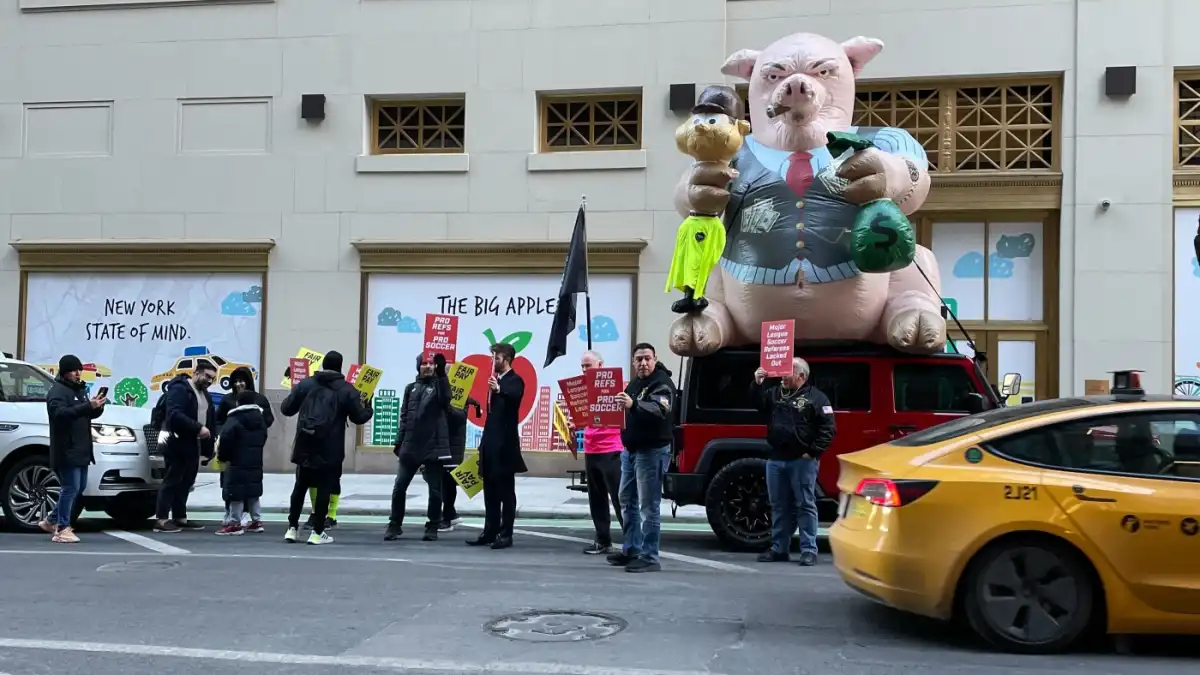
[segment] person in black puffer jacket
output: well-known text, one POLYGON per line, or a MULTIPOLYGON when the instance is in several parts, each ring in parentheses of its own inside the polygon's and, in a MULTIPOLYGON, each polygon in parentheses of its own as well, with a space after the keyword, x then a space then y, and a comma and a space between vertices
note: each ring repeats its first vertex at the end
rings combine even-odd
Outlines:
MULTIPOLYGON (((254 404, 260 408, 263 419, 268 429, 272 426, 274 419, 273 413, 268 399, 263 395, 255 391, 254 377, 252 371, 246 367, 238 367, 230 376, 232 392, 222 397, 216 413, 216 428, 220 431, 224 426, 231 410, 239 406, 238 400, 241 393, 247 391, 254 393, 254 404)), ((225 500, 225 521, 229 520, 231 513, 231 501, 225 500)), ((224 471, 220 475, 220 485, 224 490, 226 475, 224 471)))
POLYGON ((402 399, 398 434, 394 452, 400 460, 392 494, 390 520, 385 533, 385 541, 391 541, 400 538, 406 507, 406 492, 418 470, 423 468, 423 476, 428 486, 427 520, 423 540, 435 542, 442 520, 442 496, 444 465, 452 459, 448 418, 449 414, 450 389, 444 356, 436 353, 430 360, 419 354, 416 360, 417 378, 405 388, 402 399))
POLYGON ((99 395, 88 399, 86 385, 81 379, 82 363, 75 355, 65 355, 60 359, 56 380, 47 395, 46 404, 50 428, 50 464, 62 486, 58 502, 47 518, 39 523, 39 528, 52 535, 55 543, 75 543, 79 541, 70 525, 76 500, 86 487, 89 464, 95 464, 91 426, 92 420, 102 416, 106 400, 99 395))
POLYGON ((791 375, 765 385, 767 373, 760 367, 755 373, 752 391, 758 402, 759 409, 767 416, 767 440, 771 450, 766 469, 768 492, 772 510, 772 544, 770 549, 759 556, 759 562, 788 561, 791 538, 799 521, 801 548, 800 564, 806 566, 816 565, 818 518, 815 491, 820 456, 829 446, 835 435, 833 408, 828 397, 809 383, 810 367, 803 359, 795 358, 791 375))
POLYGON ((240 535, 247 531, 257 533, 264 532, 259 504, 263 493, 263 458, 267 437, 268 424, 263 410, 258 404, 258 395, 251 389, 243 389, 237 396, 237 406, 228 411, 225 422, 220 431, 216 449, 218 459, 226 466, 222 488, 223 497, 230 506, 224 525, 216 534, 224 536, 240 535), (246 511, 250 514, 250 524, 243 528, 242 517, 246 511))

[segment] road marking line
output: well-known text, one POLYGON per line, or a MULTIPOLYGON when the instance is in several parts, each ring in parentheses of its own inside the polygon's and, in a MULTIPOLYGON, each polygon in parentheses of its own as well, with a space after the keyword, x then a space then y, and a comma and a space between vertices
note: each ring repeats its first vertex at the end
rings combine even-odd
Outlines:
POLYGON ((142 535, 121 530, 104 530, 103 533, 136 545, 164 555, 189 555, 191 551, 163 543, 148 537, 142 535))
POLYGON ((498 662, 476 663, 439 660, 381 657, 338 656, 221 650, 164 646, 0 638, 0 647, 15 649, 92 653, 223 661, 233 661, 307 666, 329 666, 347 668, 365 668, 415 673, 443 672, 458 675, 497 675, 501 674, 528 675, 722 675, 708 671, 681 671, 581 665, 541 662, 498 662))
MULTIPOLYGON (((675 553, 660 551, 660 557, 718 570, 743 573, 759 573, 755 569, 739 565, 717 561, 675 553)), ((513 529, 514 534, 519 534, 549 539, 587 544, 593 543, 591 540, 577 537, 520 529, 513 529)), ((461 526, 478 529, 482 529, 482 526, 471 524, 461 524, 461 526)))
MULTIPOLYGON (((263 559, 302 560, 348 562, 373 562, 427 564, 431 564, 403 558, 385 558, 321 555, 257 554, 235 553, 199 553, 187 552, 185 556, 190 558, 221 559, 227 558, 236 559, 263 559)), ((86 556, 129 557, 138 557, 128 552, 112 551, 46 550, 0 550, 0 555, 8 554, 23 555, 63 555, 86 556)))

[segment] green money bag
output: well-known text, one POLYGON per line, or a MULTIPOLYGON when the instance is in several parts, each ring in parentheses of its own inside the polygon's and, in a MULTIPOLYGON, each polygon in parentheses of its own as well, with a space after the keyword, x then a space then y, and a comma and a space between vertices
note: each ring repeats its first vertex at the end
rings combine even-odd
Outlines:
MULTIPOLYGON (((916 243, 915 229, 899 207, 889 199, 878 199, 862 205, 852 225, 850 248, 853 260, 863 273, 884 273, 899 270, 911 264, 915 257, 916 243)), ((848 151, 855 152, 874 147, 874 143, 851 133, 829 132, 828 137, 828 149, 835 159, 848 151)))

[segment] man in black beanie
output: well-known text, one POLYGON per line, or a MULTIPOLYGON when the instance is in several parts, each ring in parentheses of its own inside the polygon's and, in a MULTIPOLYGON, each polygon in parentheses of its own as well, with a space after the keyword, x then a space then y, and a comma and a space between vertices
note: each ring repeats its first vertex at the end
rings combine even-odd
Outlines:
POLYGON ((399 461, 392 497, 390 517, 384 538, 388 542, 400 538, 406 509, 407 488, 421 467, 428 487, 427 519, 423 540, 436 542, 439 527, 442 521, 442 475, 445 463, 451 460, 448 413, 450 406, 450 387, 446 370, 446 360, 442 354, 434 354, 431 359, 422 354, 416 358, 417 378, 405 388, 401 405, 399 427, 394 451, 399 461))
POLYGON ((289 525, 284 541, 295 542, 298 536, 299 520, 308 488, 317 488, 317 497, 313 507, 313 531, 306 543, 314 545, 332 543, 333 539, 324 531, 331 492, 340 480, 345 454, 345 432, 348 421, 360 426, 370 420, 372 411, 360 394, 345 378, 342 372, 343 358, 338 351, 330 351, 325 355, 320 370, 295 386, 280 406, 280 412, 287 417, 297 416, 297 428, 291 461, 297 466, 295 482, 290 501, 289 525))

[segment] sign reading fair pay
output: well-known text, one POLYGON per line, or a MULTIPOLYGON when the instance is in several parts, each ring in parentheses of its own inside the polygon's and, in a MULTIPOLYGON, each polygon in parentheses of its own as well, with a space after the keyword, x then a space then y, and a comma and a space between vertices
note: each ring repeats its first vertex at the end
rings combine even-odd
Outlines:
POLYGON ((794 320, 766 322, 762 324, 760 344, 760 367, 766 371, 768 377, 783 377, 791 374, 794 349, 795 324, 794 320))
POLYGON ((449 364, 456 362, 456 347, 459 317, 454 315, 432 314, 426 314, 424 338, 424 350, 425 358, 431 360, 435 354, 441 353, 449 364))

